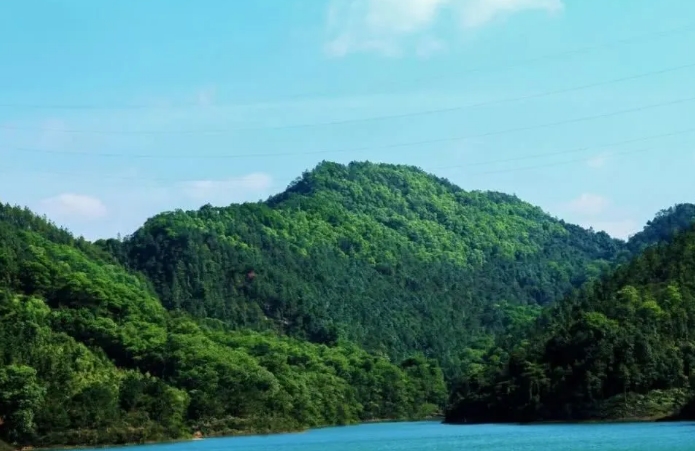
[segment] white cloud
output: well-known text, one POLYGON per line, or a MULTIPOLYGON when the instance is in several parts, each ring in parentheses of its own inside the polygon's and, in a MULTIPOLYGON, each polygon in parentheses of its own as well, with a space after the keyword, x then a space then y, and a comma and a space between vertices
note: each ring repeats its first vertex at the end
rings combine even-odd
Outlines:
POLYGON ((330 37, 325 46, 326 51, 330 56, 340 57, 357 52, 374 52, 389 56, 398 56, 403 54, 404 41, 410 41, 419 56, 429 56, 433 50, 440 51, 443 47, 443 42, 432 35, 431 30, 441 15, 454 12, 460 16, 460 23, 463 28, 478 28, 496 19, 527 10, 539 10, 554 13, 563 9, 562 0, 333 0, 329 6, 328 19, 328 30, 330 37))
POLYGON ((427 58, 445 49, 445 44, 441 40, 431 37, 424 37, 421 41, 417 43, 415 52, 419 57, 423 58, 427 58))
POLYGON ((604 231, 614 238, 627 239, 632 235, 640 230, 640 226, 635 220, 629 219, 624 220, 608 221, 594 221, 583 224, 586 227, 592 227, 596 230, 600 230, 604 231))
POLYGON ((606 164, 608 159, 605 155, 597 155, 588 159, 586 163, 588 167, 592 168, 593 169, 599 169, 603 168, 606 164))
POLYGON ((107 215, 107 208, 100 199, 90 196, 71 193, 64 193, 57 196, 45 199, 40 202, 40 209, 52 219, 71 219, 92 220, 101 219, 107 215))
POLYGON ((609 199, 599 195, 590 193, 584 193, 571 201, 565 204, 563 209, 575 215, 574 221, 569 220, 586 228, 590 227, 598 231, 604 231, 613 237, 622 239, 626 239, 631 235, 637 232, 641 228, 638 222, 625 216, 613 207, 609 199))
POLYGON ((242 177, 223 180, 202 180, 185 182, 181 184, 181 191, 190 199, 201 203, 222 204, 227 204, 257 199, 271 188, 273 180, 270 175, 263 173, 253 173, 242 177))
POLYGON ((562 0, 462 0, 455 3, 461 6, 461 17, 463 26, 469 28, 474 28, 482 26, 500 17, 506 16, 526 10, 541 10, 550 13, 556 13, 562 10, 564 6, 562 0))
POLYGON ((213 86, 210 86, 199 89, 197 93, 197 102, 199 106, 208 106, 212 105, 215 99, 216 93, 216 88, 213 86))
POLYGON ((328 20, 328 28, 332 37, 326 45, 326 52, 332 56, 344 56, 350 53, 363 51, 379 53, 390 56, 401 55, 400 40, 412 34, 427 30, 433 24, 441 9, 452 0, 334 0, 329 7, 328 20))
POLYGON ((568 203, 567 208, 574 213, 586 216, 595 216, 600 214, 605 211, 605 210, 610 203, 607 199, 599 195, 588 193, 583 193, 577 198, 568 203))

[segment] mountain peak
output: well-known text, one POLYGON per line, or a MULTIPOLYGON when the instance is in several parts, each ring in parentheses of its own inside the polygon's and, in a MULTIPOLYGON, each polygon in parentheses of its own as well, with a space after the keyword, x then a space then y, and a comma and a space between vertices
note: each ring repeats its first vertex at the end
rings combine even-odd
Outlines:
POLYGON ((541 209, 521 201, 517 196, 495 191, 467 191, 445 178, 434 175, 416 166, 385 163, 375 163, 367 161, 355 161, 345 164, 327 161, 323 161, 312 169, 305 172, 291 183, 284 192, 271 197, 267 202, 271 205, 276 206, 297 196, 312 196, 320 192, 331 193, 333 201, 341 202, 354 200, 363 201, 365 197, 382 198, 389 192, 401 196, 408 196, 410 200, 422 199, 426 197, 453 196, 457 202, 464 204, 479 203, 474 200, 483 197, 494 204, 522 204, 533 209, 537 215, 546 215, 541 209))
POLYGON ((318 342, 330 341, 338 334, 373 351, 388 351, 391 358, 400 359, 417 350, 446 357, 442 363, 450 376, 458 370, 455 353, 487 328, 495 329, 504 322, 504 305, 546 305, 581 283, 600 274, 624 245, 608 236, 565 224, 534 206, 508 194, 464 190, 448 181, 412 166, 365 162, 342 164, 324 161, 297 179, 284 192, 256 205, 234 205, 216 210, 162 215, 146 224, 124 243, 126 265, 148 274, 166 307, 186 310, 195 315, 213 317, 237 326, 267 327, 268 323, 288 334, 318 342), (250 282, 247 275, 252 269, 256 276, 250 282))

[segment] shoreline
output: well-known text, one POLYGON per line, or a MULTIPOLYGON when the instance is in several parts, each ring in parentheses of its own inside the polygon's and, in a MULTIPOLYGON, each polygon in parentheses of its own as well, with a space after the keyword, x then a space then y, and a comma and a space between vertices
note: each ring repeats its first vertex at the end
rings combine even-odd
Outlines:
POLYGON ((421 419, 372 419, 349 424, 337 425, 327 425, 289 430, 281 430, 266 432, 252 431, 204 435, 198 431, 194 432, 190 437, 162 440, 149 440, 141 442, 135 442, 116 444, 92 445, 80 445, 64 446, 60 445, 50 446, 27 446, 16 448, 9 445, 12 449, 20 451, 64 451, 94 449, 99 449, 122 448, 163 444, 173 444, 197 441, 201 441, 209 439, 277 435, 294 434, 301 434, 313 430, 325 429, 385 423, 430 422, 438 422, 443 424, 444 416, 434 416, 421 419))
POLYGON ((442 424, 452 426, 494 425, 536 426, 539 425, 563 425, 604 424, 649 423, 666 423, 693 422, 695 419, 684 418, 671 416, 658 416, 656 417, 632 417, 609 419, 595 419, 573 420, 543 420, 520 422, 522 421, 482 421, 460 422, 452 422, 442 421, 442 424))
POLYGON ((24 451, 65 451, 76 450, 121 448, 165 444, 173 444, 214 439, 242 437, 294 434, 300 434, 315 430, 365 425, 417 422, 437 422, 445 426, 469 426, 492 425, 532 426, 549 425, 602 425, 636 423, 666 423, 693 422, 695 419, 670 417, 603 419, 571 420, 550 420, 526 422, 498 421, 464 422, 445 422, 443 416, 414 420, 394 419, 374 419, 352 424, 338 425, 329 425, 291 430, 281 430, 269 432, 248 431, 229 434, 213 434, 205 436, 193 434, 189 437, 169 440, 155 440, 118 444, 108 444, 95 446, 87 445, 34 447, 28 446, 13 449, 24 451))

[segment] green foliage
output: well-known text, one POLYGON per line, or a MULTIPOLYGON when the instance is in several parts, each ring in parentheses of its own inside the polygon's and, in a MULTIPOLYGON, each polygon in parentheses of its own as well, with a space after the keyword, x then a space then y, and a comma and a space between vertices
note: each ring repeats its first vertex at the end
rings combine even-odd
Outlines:
POLYGON ((695 257, 695 228, 673 235, 670 243, 645 247, 646 251, 628 264, 620 266, 610 275, 545 310, 529 333, 505 351, 496 348, 483 358, 483 370, 462 382, 452 399, 452 405, 447 414, 447 421, 504 421, 565 420, 636 417, 649 418, 671 416, 683 408, 695 388, 695 257))
POLYGON ((109 254, 56 228, 25 210, 0 205, 0 440, 19 445, 96 445, 187 437, 197 430, 207 434, 281 431, 333 424, 345 424, 380 418, 395 419, 421 418, 441 408, 446 395, 442 374, 435 363, 417 356, 399 365, 344 341, 330 346, 281 337, 276 334, 234 330, 214 320, 195 321, 186 314, 166 312, 144 277, 127 273, 109 254))
POLYGON ((197 211, 178 211, 157 215, 122 243, 114 240, 99 243, 129 267, 146 273, 167 309, 186 311, 198 317, 215 317, 234 327, 276 331, 327 345, 344 338, 400 361, 417 351, 442 362, 450 380, 461 373, 463 350, 492 333, 501 332, 511 320, 507 314, 524 316, 601 274, 625 245, 602 232, 596 233, 559 221, 515 197, 499 193, 467 192, 412 167, 365 163, 339 164, 323 163, 294 182, 286 191, 262 203, 215 208, 208 205, 197 211))
POLYGON ((89 243, 20 208, 0 205, 0 447, 117 444, 181 438, 198 431, 206 435, 284 431, 373 420, 423 418, 437 414, 447 401, 446 381, 458 380, 448 420, 610 417, 613 412, 695 412, 688 397, 695 382, 693 233, 680 236, 669 247, 654 247, 691 222, 694 206, 678 206, 663 213, 627 244, 555 219, 512 196, 497 193, 467 192, 412 167, 387 165, 323 163, 267 202, 162 214, 151 219, 130 238, 89 243), (606 270, 645 248, 644 255, 595 284, 606 270), (552 301, 572 293, 561 303, 552 301))
POLYGON ((13 441, 20 441, 29 438, 34 434, 36 425, 34 421, 36 413, 42 402, 45 392, 44 388, 37 382, 36 370, 30 367, 17 365, 10 365, 0 369, 0 413, 3 423, 7 423, 7 437, 13 441))
POLYGON ((678 204, 674 206, 663 210, 658 213, 653 220, 649 221, 643 230, 631 237, 627 244, 630 251, 635 256, 651 245, 669 242, 677 233, 689 229, 695 221, 695 205, 691 204, 678 204))

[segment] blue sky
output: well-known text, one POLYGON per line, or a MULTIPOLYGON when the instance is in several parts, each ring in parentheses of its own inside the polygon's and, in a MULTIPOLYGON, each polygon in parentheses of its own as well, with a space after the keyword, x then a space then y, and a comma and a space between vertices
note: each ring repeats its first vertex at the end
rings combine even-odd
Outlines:
POLYGON ((0 201, 28 206, 89 239, 131 233, 148 217, 160 211, 261 199, 284 188, 294 178, 323 159, 341 162, 364 160, 418 165, 465 188, 511 192, 561 218, 623 237, 640 229, 657 211, 678 202, 695 202, 695 128, 695 21, 695 2, 684 0, 263 0, 248 2, 223 0, 150 0, 141 2, 77 0, 25 0, 0 3, 0 201))

